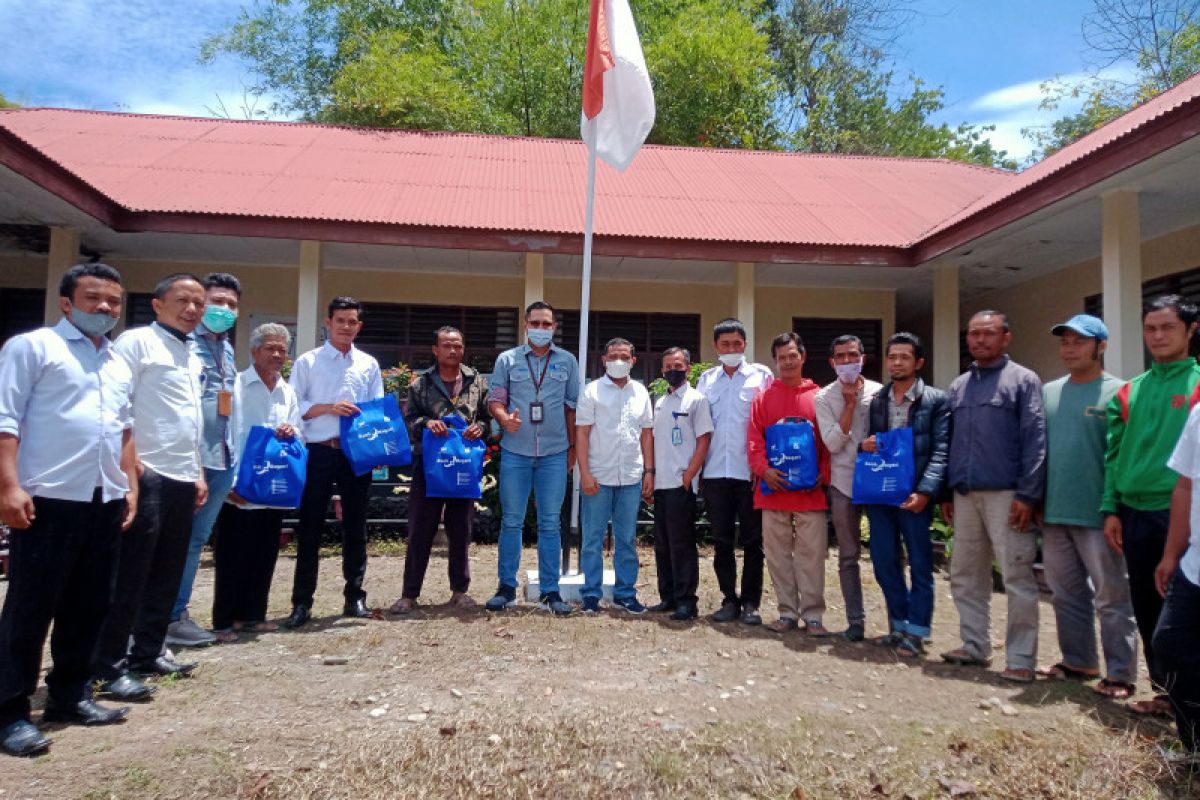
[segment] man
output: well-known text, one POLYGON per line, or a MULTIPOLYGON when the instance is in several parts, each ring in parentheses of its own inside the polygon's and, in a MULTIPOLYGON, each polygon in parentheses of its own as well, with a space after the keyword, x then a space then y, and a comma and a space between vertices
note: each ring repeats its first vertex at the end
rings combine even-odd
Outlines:
POLYGON ((866 435, 867 419, 871 401, 881 387, 878 383, 864 378, 861 373, 865 357, 861 340, 857 336, 845 335, 832 340, 830 362, 838 378, 816 394, 815 403, 820 436, 831 455, 831 482, 828 489, 830 510, 838 544, 839 558, 839 581, 844 601, 848 626, 843 635, 849 642, 863 641, 865 634, 865 615, 859 562, 861 557, 860 509, 852 503, 854 469, 859 445, 866 435))
POLYGON ((485 436, 490 424, 487 381, 476 370, 462 364, 464 353, 463 335, 458 329, 446 325, 436 332, 433 352, 437 363, 416 375, 409 388, 406 418, 413 450, 412 479, 409 490, 409 529, 401 598, 390 609, 393 614, 409 614, 417 605, 439 523, 444 524, 448 542, 448 575, 452 593, 449 604, 460 609, 476 605, 468 593, 471 578, 468 557, 475 500, 427 497, 422 447, 423 431, 428 430, 436 437, 446 437, 449 431, 442 417, 458 415, 468 424, 462 436, 468 440, 478 440, 485 436))
POLYGON ((366 515, 371 473, 356 475, 340 444, 340 418, 360 413, 357 403, 383 398, 382 376, 377 360, 355 347, 353 343, 362 327, 362 305, 352 297, 338 296, 329 303, 325 326, 329 337, 323 345, 296 358, 290 381, 299 401, 304 427, 303 434, 309 453, 307 478, 299 512, 296 565, 292 593, 292 612, 283 624, 291 630, 305 625, 311 617, 313 597, 317 585, 320 542, 326 523, 326 512, 335 484, 342 503, 342 570, 344 581, 343 617, 370 618, 363 586, 367 564, 366 541, 366 515))
POLYGON ((491 380, 489 412, 502 428, 499 486, 502 512, 498 568, 499 585, 495 596, 486 603, 487 610, 497 611, 515 606, 524 522, 529 496, 534 493, 537 511, 537 542, 540 592, 539 607, 556 615, 569 615, 572 610, 558 592, 561 557, 561 517, 568 472, 573 468, 575 439, 575 409, 579 394, 579 367, 575 357, 552 343, 556 327, 554 307, 543 301, 534 301, 525 310, 526 343, 503 353, 497 359, 491 380))
POLYGON ((805 353, 801 336, 788 331, 773 339, 772 350, 779 377, 753 399, 747 435, 747 450, 750 468, 760 481, 754 497, 755 508, 762 511, 763 545, 768 569, 776 592, 779 617, 768 628, 774 632, 783 633, 796 629, 802 619, 807 635, 822 638, 831 635, 823 624, 824 603, 825 556, 827 548, 826 499, 825 487, 829 482, 830 462, 829 452, 816 432, 815 397, 819 386, 802 375, 805 353), (786 474, 771 466, 767 459, 766 429, 779 422, 793 419, 806 420, 813 425, 820 480, 814 486, 792 489, 786 481, 786 474), (763 485, 770 487, 772 494, 763 492, 763 485))
MULTIPOLYGON (((279 627, 266 619, 270 586, 277 557, 284 509, 249 503, 234 490, 227 495, 213 547, 215 580, 212 619, 217 641, 236 642, 239 631, 267 632, 279 627)), ((279 324, 265 323, 255 328, 250 337, 252 366, 238 375, 234 388, 233 448, 240 462, 251 429, 256 426, 270 426, 280 440, 298 438, 302 422, 299 403, 294 391, 282 377, 281 370, 288 357, 291 337, 287 328, 279 324)))
POLYGON ((1163 603, 1153 576, 1163 558, 1169 523, 1171 496, 1177 476, 1166 464, 1182 432, 1200 380, 1200 366, 1188 353, 1200 313, 1196 306, 1177 295, 1165 295, 1150 301, 1143 310, 1143 340, 1154 361, 1150 369, 1123 386, 1108 406, 1104 493, 1100 508, 1105 517, 1104 532, 1109 545, 1126 558, 1132 604, 1155 697, 1129 704, 1133 712, 1168 716, 1172 712, 1164 677, 1152 641, 1163 603))
POLYGON ((669 387, 668 392, 660 398, 654 412, 654 508, 656 569, 660 602, 648 610, 663 613, 671 612, 671 619, 681 621, 693 620, 698 614, 699 563, 695 525, 697 482, 709 448, 713 427, 708 402, 688 381, 691 365, 690 354, 685 348, 673 347, 663 352, 662 374, 669 387))
POLYGON ((233 347, 228 334, 236 321, 242 288, 237 278, 227 273, 212 273, 204 279, 206 302, 204 315, 192 334, 191 345, 202 365, 201 375, 203 428, 201 462, 209 492, 208 498, 193 519, 187 559, 167 632, 166 643, 180 646, 206 646, 216 641, 213 635, 190 619, 188 607, 203 548, 210 538, 213 526, 236 477, 237 452, 233 445, 231 418, 233 413, 233 392, 237 375, 233 347))
POLYGON ((1124 557, 1106 545, 1100 508, 1104 485, 1105 410, 1123 382, 1103 370, 1102 356, 1107 346, 1108 331, 1101 319, 1080 313, 1050 331, 1059 338, 1059 355, 1069 374, 1044 386, 1047 437, 1047 479, 1042 524, 1044 573, 1052 593, 1061 662, 1038 671, 1046 676, 1091 680, 1099 676, 1099 660, 1096 646, 1095 621, 1098 614, 1106 672, 1095 691, 1115 699, 1133 694, 1136 671, 1136 630, 1124 557))
POLYGON ((200 463, 202 413, 200 405, 200 363, 189 344, 189 336, 201 320, 206 298, 199 278, 189 274, 173 274, 158 282, 151 302, 157 320, 148 326, 125 331, 113 346, 131 369, 133 438, 139 461, 138 513, 128 532, 121 539, 120 556, 112 602, 99 637, 94 654, 94 676, 101 681, 101 691, 126 700, 148 699, 153 689, 129 674, 185 676, 196 666, 178 662, 164 650, 165 636, 185 565, 194 512, 207 500, 207 489, 200 463))
POLYGON ((12 529, 8 585, 0 621, 0 750, 19 757, 45 751, 51 743, 30 721, 30 698, 37 686, 44 644, 53 619, 52 668, 46 677, 48 696, 42 720, 105 725, 125 718, 128 708, 108 709, 93 702, 88 685, 92 650, 109 602, 120 531, 131 525, 137 504, 136 466, 130 431, 130 371, 104 336, 119 320, 123 298, 121 276, 111 267, 95 263, 71 267, 60 281, 59 306, 64 316, 57 324, 11 338, 0 352, 0 521, 12 529))
POLYGON ((931 529, 933 505, 943 494, 950 440, 950 406, 945 392, 926 385, 918 375, 924 364, 923 344, 914 334, 902 332, 889 337, 885 352, 890 382, 871 399, 867 435, 861 446, 865 452, 876 452, 878 433, 906 427, 912 429, 915 485, 901 506, 869 505, 865 506, 870 528, 870 552, 875 575, 883 593, 890 621, 890 631, 878 643, 893 648, 900 657, 920 657, 924 652, 924 640, 930 636, 935 599, 931 529), (906 583, 903 562, 907 561, 910 575, 906 583))
POLYGON ((636 360, 634 345, 626 339, 613 338, 604 347, 605 375, 587 385, 580 399, 576 419, 576 442, 581 484, 580 514, 582 530, 581 565, 585 580, 581 592, 583 613, 596 613, 600 608, 603 580, 603 543, 610 523, 614 542, 614 604, 632 614, 643 614, 647 609, 636 597, 638 562, 636 543, 637 518, 641 500, 652 497, 655 470, 653 436, 653 406, 644 385, 628 378, 636 360))
POLYGON ((746 329, 738 319, 726 319, 714 325, 713 340, 720 364, 704 372, 696 386, 708 401, 714 429, 704 468, 701 487, 714 541, 714 568, 723 597, 722 607, 711 616, 714 622, 730 622, 740 618, 745 625, 762 624, 758 608, 761 601, 763 569, 762 518, 754 503, 754 488, 746 450, 746 434, 751 404, 756 394, 772 382, 772 373, 766 366, 745 361, 746 329), (740 595, 737 590, 737 567, 735 555, 735 522, 743 551, 743 571, 740 595))
POLYGON ((951 566, 951 592, 959 613, 962 646, 941 655, 944 661, 959 665, 989 666, 991 654, 989 622, 993 561, 999 562, 1008 605, 1005 681, 1025 683, 1035 679, 1038 621, 1038 585, 1033 569, 1037 546, 1030 525, 1033 510, 1042 500, 1045 475, 1045 422, 1040 381, 1034 373, 1012 361, 1006 353, 1013 338, 1006 315, 989 309, 970 317, 966 339, 973 361, 969 371, 956 378, 948 392, 953 411, 948 480, 954 499, 942 505, 944 519, 954 526, 955 534, 951 566))
POLYGON ((1196 646, 1200 638, 1200 499, 1196 495, 1200 472, 1200 411, 1192 410, 1168 466, 1179 475, 1172 497, 1168 538, 1165 544, 1163 557, 1155 571, 1156 588, 1165 601, 1153 639, 1154 652, 1166 686, 1185 755, 1195 765, 1200 754, 1200 650, 1196 646))

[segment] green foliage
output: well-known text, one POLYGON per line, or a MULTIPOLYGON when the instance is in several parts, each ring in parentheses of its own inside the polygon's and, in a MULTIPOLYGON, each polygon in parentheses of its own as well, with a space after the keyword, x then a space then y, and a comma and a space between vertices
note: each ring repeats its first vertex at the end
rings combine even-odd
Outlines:
POLYGON ((10 101, 0 92, 0 109, 5 108, 17 108, 20 106, 18 104, 10 101))
MULTIPOLYGON (((713 366, 714 362, 700 362, 692 364, 689 370, 688 379, 691 386, 695 387, 702 374, 713 366)), ((656 399, 665 395, 669 388, 665 378, 659 377, 649 383, 647 388, 652 398, 656 399)))

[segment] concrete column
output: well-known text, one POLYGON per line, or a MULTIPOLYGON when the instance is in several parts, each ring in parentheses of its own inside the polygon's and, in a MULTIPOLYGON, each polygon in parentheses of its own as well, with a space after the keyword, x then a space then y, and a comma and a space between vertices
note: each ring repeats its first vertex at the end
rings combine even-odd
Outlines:
POLYGON ((72 266, 80 262, 79 252, 80 238, 78 230, 73 228, 51 226, 47 266, 46 289, 44 312, 44 321, 46 325, 56 324, 62 315, 58 305, 59 287, 63 273, 72 266))
POLYGON ((323 242, 303 239, 300 243, 296 336, 295 351, 297 355, 314 348, 320 340, 318 335, 320 327, 324 318, 322 290, 323 268, 323 242))
POLYGON ((932 356, 933 382, 935 386, 945 389, 959 373, 960 322, 959 269, 958 264, 945 264, 933 268, 933 329, 932 356))
POLYGON ((518 315, 523 319, 524 309, 533 302, 545 299, 544 286, 544 255, 540 253, 525 253, 523 258, 524 274, 524 303, 518 315))
POLYGON ((1105 367, 1111 374, 1130 379, 1144 370, 1144 355, 1141 331, 1142 279, 1139 198, 1136 191, 1117 191, 1102 196, 1102 264, 1103 314, 1110 336, 1105 356, 1105 367))
POLYGON ((749 360, 759 361, 755 353, 755 330, 756 326, 755 307, 755 264, 751 262, 738 262, 735 266, 736 273, 735 278, 736 292, 734 316, 743 322, 747 331, 746 353, 749 360))

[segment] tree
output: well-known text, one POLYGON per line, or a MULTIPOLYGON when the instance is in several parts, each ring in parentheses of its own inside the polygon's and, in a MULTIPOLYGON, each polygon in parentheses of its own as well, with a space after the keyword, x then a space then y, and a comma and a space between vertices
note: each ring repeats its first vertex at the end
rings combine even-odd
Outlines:
POLYGON ((15 108, 19 107, 19 105, 6 99, 6 97, 0 92, 0 109, 5 108, 15 108))

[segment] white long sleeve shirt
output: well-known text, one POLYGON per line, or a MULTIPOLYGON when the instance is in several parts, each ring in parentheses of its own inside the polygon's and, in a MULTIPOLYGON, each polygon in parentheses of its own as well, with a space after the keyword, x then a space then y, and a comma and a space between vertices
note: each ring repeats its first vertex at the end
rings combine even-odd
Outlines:
MULTIPOLYGON (((383 397, 384 392, 380 368, 376 360, 352 345, 348 353, 343 354, 326 341, 321 347, 308 351, 296 359, 289 381, 297 396, 301 415, 307 414, 313 405, 337 403, 340 399, 356 403, 383 397)), ((304 420, 304 439, 309 442, 325 441, 340 436, 340 420, 336 415, 324 414, 304 420)))
MULTIPOLYGON (((303 442, 303 425, 298 399, 292 387, 280 377, 273 389, 268 389, 255 368, 251 367, 238 374, 234 387, 234 403, 233 434, 239 466, 242 462, 246 441, 251 428, 258 426, 266 426, 274 429, 284 423, 290 424, 297 432, 297 437, 303 442)), ((268 506, 246 503, 236 507, 246 510, 260 509, 268 506)))
POLYGON ((714 429, 703 471, 704 478, 727 478, 749 481, 751 477, 746 445, 751 403, 756 395, 773 381, 773 374, 766 366, 744 361, 731 377, 720 364, 706 371, 699 380, 696 387, 708 400, 714 429))

